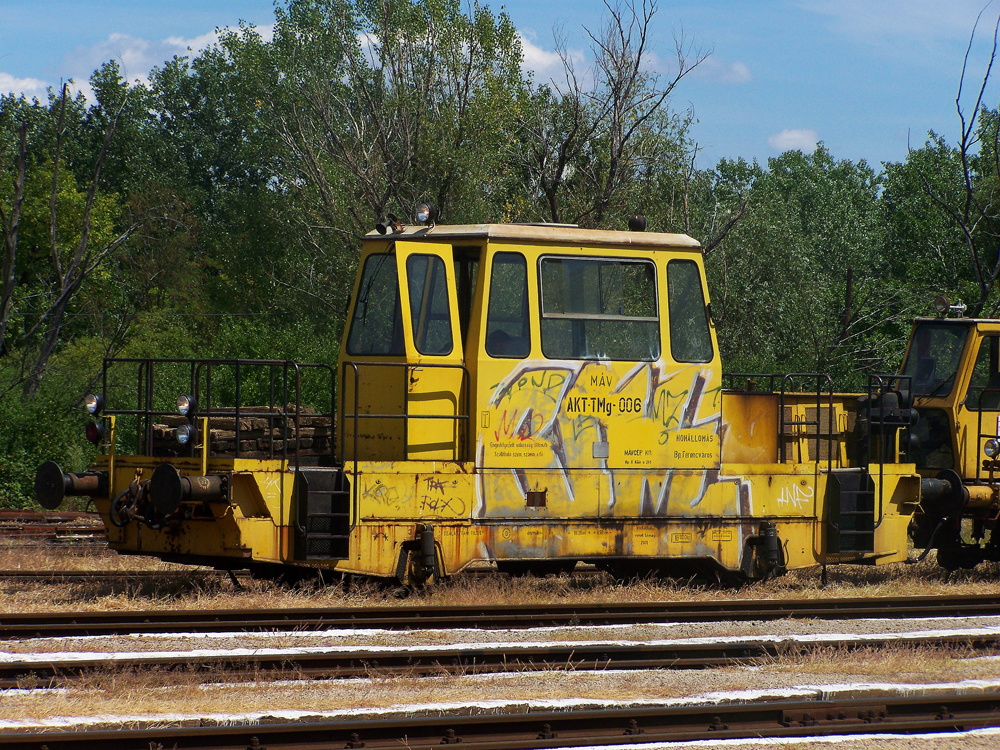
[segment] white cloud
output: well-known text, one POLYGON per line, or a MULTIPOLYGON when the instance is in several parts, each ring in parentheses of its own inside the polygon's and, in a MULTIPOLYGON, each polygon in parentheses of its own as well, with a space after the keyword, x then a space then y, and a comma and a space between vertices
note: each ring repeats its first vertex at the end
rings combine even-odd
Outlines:
MULTIPOLYGON (((562 59, 557 52, 544 49, 519 32, 523 55, 524 67, 535 75, 536 80, 561 82, 565 79, 562 59)), ((578 77, 586 73, 583 69, 586 62, 586 56, 581 50, 568 49, 567 54, 571 63, 576 67, 578 77)))
MULTIPOLYGON (((116 60, 121 67, 123 77, 127 80, 147 80, 149 71, 156 66, 160 66, 175 56, 193 56, 217 42, 221 34, 233 29, 227 27, 189 38, 173 36, 160 40, 151 40, 120 33, 113 33, 105 40, 89 47, 79 47, 64 58, 62 68, 77 82, 77 87, 90 97, 92 93, 86 83, 93 71, 109 60, 116 60)), ((265 41, 273 38, 273 25, 256 27, 257 32, 265 41)))
POLYGON ((692 73, 693 76, 701 79, 728 84, 742 84, 751 82, 753 79, 748 65, 739 61, 730 63, 710 55, 696 67, 692 73))
POLYGON ((786 129, 768 137, 767 142, 770 147, 776 151, 781 152, 792 150, 799 150, 805 153, 813 153, 819 140, 816 131, 809 129, 786 129))
POLYGON ((43 102, 47 101, 47 91, 48 83, 34 78, 17 78, 7 73, 0 72, 0 95, 12 93, 16 95, 23 95, 29 99, 36 98, 43 102))

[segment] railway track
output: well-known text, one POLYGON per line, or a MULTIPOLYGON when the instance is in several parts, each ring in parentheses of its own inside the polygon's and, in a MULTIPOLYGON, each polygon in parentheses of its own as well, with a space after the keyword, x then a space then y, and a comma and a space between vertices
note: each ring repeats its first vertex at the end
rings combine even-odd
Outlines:
MULTIPOLYGON (((782 619, 806 619, 843 620, 865 618, 892 619, 911 618, 1000 616, 1000 596, 949 595, 945 596, 766 600, 728 600, 594 604, 555 604, 511 606, 405 606, 354 608, 291 608, 260 610, 146 610, 103 612, 53 612, 0 614, 0 639, 183 632, 188 633, 257 632, 281 630, 372 629, 401 630, 436 628, 447 629, 462 628, 491 629, 557 626, 732 621, 770 621, 782 619)), ((190 576, 187 571, 178 571, 177 577, 190 576)), ((176 575, 173 571, 155 575, 176 575)))
POLYGON ((0 538, 24 546, 106 546, 105 528, 98 514, 87 512, 73 512, 47 513, 19 510, 2 510, 0 514, 0 538))
MULTIPOLYGON (((133 582, 175 581, 180 582, 228 578, 228 573, 224 571, 208 570, 121 570, 117 571, 99 570, 0 570, 0 581, 50 583, 102 583, 126 581, 133 582)), ((243 572, 235 572, 236 577, 247 577, 243 572)))
POLYGON ((920 697, 882 697, 846 700, 807 700, 685 706, 532 712, 513 714, 409 716, 402 718, 286 722, 231 726, 131 728, 91 731, 52 731, 0 735, 0 748, 7 750, 134 750, 138 748, 181 748, 185 750, 295 750, 344 747, 377 750, 402 747, 417 748, 459 744, 466 750, 535 750, 589 746, 619 746, 640 743, 761 738, 803 738, 838 735, 949 733, 996 726, 1000 720, 1000 697, 993 695, 969 695, 944 692, 920 697))
POLYGON ((0 688, 57 686, 70 679, 97 672, 120 670, 217 674, 251 672, 257 677, 266 673, 274 677, 308 679, 404 674, 413 676, 565 669, 576 671, 589 670, 701 669, 752 664, 833 649, 843 652, 861 649, 906 648, 943 648, 992 653, 1000 649, 1000 631, 973 630, 881 635, 765 637, 672 640, 637 642, 572 641, 515 643, 362 647, 265 648, 259 647, 221 651, 196 650, 154 653, 72 654, 7 655, 0 663, 0 688))

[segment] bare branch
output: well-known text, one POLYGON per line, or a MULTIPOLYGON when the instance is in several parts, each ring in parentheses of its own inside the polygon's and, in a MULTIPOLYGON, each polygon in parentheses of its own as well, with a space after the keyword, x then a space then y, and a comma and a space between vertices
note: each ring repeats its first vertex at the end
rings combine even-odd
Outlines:
POLYGON ((17 166, 12 207, 9 217, 0 209, 0 220, 3 226, 5 249, 0 280, 0 356, 6 352, 6 338, 9 321, 13 306, 13 298, 21 204, 24 199, 24 189, 26 162, 27 122, 23 122, 19 128, 17 166))
POLYGON ((64 83, 61 91, 59 116, 56 128, 56 139, 50 200, 50 251, 56 278, 62 278, 62 271, 57 238, 57 211, 56 206, 58 194, 58 180, 63 142, 65 132, 64 128, 67 93, 67 84, 64 83))
POLYGON ((741 219, 748 207, 748 199, 742 196, 740 206, 736 213, 726 222, 718 233, 705 242, 703 253, 707 257, 725 238, 741 219))

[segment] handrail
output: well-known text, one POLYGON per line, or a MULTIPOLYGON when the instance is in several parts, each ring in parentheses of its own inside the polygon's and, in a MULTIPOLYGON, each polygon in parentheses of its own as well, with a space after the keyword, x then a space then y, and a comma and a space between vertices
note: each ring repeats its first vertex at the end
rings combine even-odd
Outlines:
MULTIPOLYGON (((346 446, 345 428, 348 419, 353 420, 353 448, 351 459, 356 463, 359 459, 359 419, 403 419, 403 443, 404 457, 408 442, 409 420, 414 419, 447 419, 457 422, 462 419, 466 422, 465 447, 465 462, 471 461, 473 453, 472 440, 472 422, 470 417, 471 391, 471 377, 466 365, 457 363, 431 363, 364 361, 344 361, 342 365, 342 386, 346 388, 348 368, 353 372, 354 396, 353 412, 349 413, 343 409, 340 420, 340 443, 342 447, 346 446), (458 412, 458 402, 456 402, 456 414, 409 414, 409 375, 411 368, 452 369, 461 371, 460 393, 464 395, 464 414, 458 412), (394 367, 401 368, 404 381, 403 386, 403 412, 399 414, 383 413, 360 413, 360 388, 359 367, 394 367)), ((352 488, 355 520, 358 516, 358 482, 354 481, 352 488)), ((455 454, 458 460, 458 447, 456 439, 455 454)), ((346 450, 342 458, 346 462, 346 450)))
MULTIPOLYGON (((249 367, 268 367, 268 412, 251 412, 257 417, 267 420, 269 438, 268 457, 274 460, 274 421, 283 420, 281 459, 287 463, 289 433, 287 420, 294 416, 295 464, 301 464, 301 457, 302 371, 307 368, 327 371, 330 379, 330 409, 310 416, 330 419, 330 440, 329 453, 331 462, 335 462, 336 448, 335 429, 336 381, 334 368, 327 363, 302 363, 289 360, 217 358, 212 359, 105 357, 102 375, 102 393, 108 403, 108 373, 113 365, 137 364, 137 403, 134 409, 106 408, 103 413, 109 416, 137 416, 137 453, 152 455, 154 443, 154 416, 176 416, 175 410, 154 409, 155 377, 157 366, 190 365, 189 392, 198 400, 205 394, 204 404, 199 404, 196 416, 211 418, 235 418, 234 456, 239 459, 241 452, 241 416, 246 414, 242 400, 244 370, 249 367), (212 408, 212 369, 222 367, 233 368, 235 379, 235 403, 233 407, 212 408), (294 377, 294 410, 289 409, 289 381, 294 377), (280 376, 281 406, 275 403, 275 381, 280 376)), ((189 449, 194 452, 193 442, 189 449)))
POLYGON ((988 463, 990 472, 989 482, 994 483, 994 473, 998 463, 997 459, 991 459, 989 462, 980 460, 981 450, 984 438, 989 439, 1000 439, 1000 416, 997 419, 995 432, 983 432, 982 423, 982 416, 984 411, 998 412, 1000 409, 987 410, 982 408, 983 395, 994 394, 1000 396, 1000 388, 983 388, 978 395, 977 404, 977 441, 975 451, 974 460, 976 467, 976 482, 981 481, 981 471, 984 467, 988 463))
POLYGON ((827 395, 829 420, 829 434, 825 437, 828 445, 827 456, 827 473, 832 471, 833 459, 834 407, 833 400, 834 392, 833 381, 828 373, 789 373, 781 376, 779 399, 779 451, 781 464, 786 462, 785 427, 790 426, 816 426, 815 443, 815 462, 818 466, 820 462, 820 448, 822 436, 821 422, 823 396, 827 395), (810 379, 816 380, 816 420, 801 420, 785 421, 785 396, 795 392, 809 393, 813 391, 794 391, 795 380, 810 379), (792 390, 786 389, 786 385, 790 385, 792 390))
MULTIPOLYGON (((872 412, 872 399, 873 395, 884 393, 895 385, 897 391, 912 394, 912 377, 903 375, 886 375, 868 374, 867 401, 869 411, 867 440, 868 452, 864 457, 865 468, 870 471, 870 457, 872 442, 872 433, 875 421, 872 412)), ((884 429, 887 424, 882 413, 882 408, 880 404, 878 425, 881 442, 878 459, 879 467, 878 516, 874 524, 874 529, 878 528, 884 519, 884 506, 883 495, 885 456, 887 443, 884 429)), ((905 425, 900 423, 893 426, 897 429, 905 429, 907 434, 906 447, 907 458, 909 458, 909 421, 905 425)))

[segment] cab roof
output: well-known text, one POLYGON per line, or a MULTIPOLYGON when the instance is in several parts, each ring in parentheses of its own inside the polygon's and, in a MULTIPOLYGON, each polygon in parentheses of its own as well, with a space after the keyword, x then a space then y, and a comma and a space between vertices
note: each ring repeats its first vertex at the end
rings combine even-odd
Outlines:
POLYGON ((664 250, 683 251, 701 253, 702 248, 699 242, 688 235, 667 233, 600 230, 584 229, 568 225, 540 224, 477 224, 467 225, 405 226, 403 231, 384 235, 373 231, 364 236, 366 240, 442 241, 452 244, 462 241, 501 241, 542 244, 605 246, 628 246, 653 250, 664 250))
POLYGON ((934 323, 969 326, 983 324, 992 324, 996 325, 1000 324, 1000 320, 991 318, 949 317, 918 317, 914 319, 914 323, 934 323))

